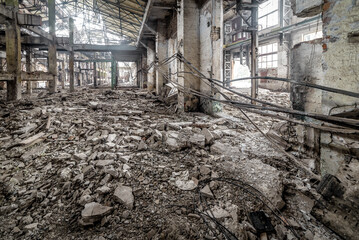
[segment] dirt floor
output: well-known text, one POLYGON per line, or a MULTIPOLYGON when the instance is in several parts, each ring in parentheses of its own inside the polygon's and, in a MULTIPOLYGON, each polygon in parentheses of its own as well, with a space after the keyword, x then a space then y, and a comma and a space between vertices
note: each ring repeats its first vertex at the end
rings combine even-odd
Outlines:
MULTIPOLYGON (((283 154, 272 148, 264 137, 235 109, 228 107, 216 118, 200 113, 174 113, 175 108, 165 105, 152 95, 136 89, 115 90, 101 89, 82 89, 73 94, 63 93, 48 95, 40 91, 36 92, 34 97, 11 103, 0 102, 0 239, 255 239, 262 233, 252 220, 253 212, 263 211, 271 223, 265 230, 269 239, 339 239, 309 214, 316 197, 314 189, 316 183, 295 168, 283 154)), ((286 128, 285 123, 250 113, 251 119, 264 131, 286 128)), ((276 99, 271 100, 287 104, 289 94, 275 93, 276 99)), ((310 167, 313 159, 293 152, 304 163, 310 167)), ((265 90, 260 97, 274 98, 273 92, 265 90)))

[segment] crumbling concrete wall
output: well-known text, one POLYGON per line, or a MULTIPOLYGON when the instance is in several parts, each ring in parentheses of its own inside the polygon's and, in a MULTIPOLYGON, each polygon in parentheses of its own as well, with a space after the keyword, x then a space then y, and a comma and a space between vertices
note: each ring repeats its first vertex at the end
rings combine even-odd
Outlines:
MULTIPOLYGON (((294 46, 294 47, 291 51, 291 79, 292 79, 298 82, 306 82, 321 85, 323 85, 324 75, 322 67, 322 47, 321 42, 323 41, 319 39, 314 41, 300 43, 294 46)), ((292 84, 291 87, 291 101, 293 109, 303 111, 314 113, 321 113, 322 99, 322 90, 305 87, 292 84)), ((300 126, 296 126, 297 139, 301 144, 298 149, 299 150, 308 152, 312 151, 314 156, 319 156, 319 133, 316 129, 300 126)), ((303 118, 301 119, 311 122, 316 123, 316 121, 310 118, 303 118)))
MULTIPOLYGON (((201 6, 200 13, 200 71, 207 77, 217 79, 223 81, 223 52, 222 54, 223 46, 223 33, 222 29, 223 17, 223 0, 208 0, 201 6)), ((201 110, 210 114, 221 110, 219 104, 205 99, 200 99, 201 103, 201 110)), ((200 91, 206 94, 209 94, 216 97, 207 79, 200 82, 200 91)))
MULTIPOLYGON (((359 69, 359 43, 350 41, 351 32, 358 32, 359 26, 359 2, 350 0, 334 1, 336 0, 327 0, 323 7, 323 33, 324 37, 323 50, 323 65, 325 86, 355 92, 359 92, 359 73, 357 69, 359 69)), ((351 155, 351 146, 359 145, 358 136, 340 136, 322 133, 321 138, 321 169, 323 174, 326 173, 336 174, 341 165, 345 163, 348 154, 351 155)), ((359 99, 335 93, 323 92, 322 99, 322 113, 330 115, 346 112, 358 110, 359 99)), ((354 157, 359 159, 359 155, 354 157)))
POLYGON ((294 13, 298 16, 300 17, 303 16, 309 17, 310 16, 314 16, 320 13, 323 1, 324 0, 313 0, 307 1, 309 0, 295 0, 295 4, 293 5, 295 9, 294 13))
MULTIPOLYGON (((292 79, 299 81, 306 81, 316 84, 355 92, 359 92, 359 74, 356 70, 359 66, 359 47, 358 43, 351 43, 350 38, 352 32, 358 30, 359 10, 358 2, 349 0, 341 1, 328 1, 321 7, 323 10, 323 40, 317 40, 298 44, 292 49, 291 70, 292 79)), ((297 130, 299 140, 304 144, 302 145, 318 151, 320 162, 320 170, 323 175, 329 173, 335 175, 347 159, 355 158, 359 157, 355 148, 358 144, 358 136, 341 135, 326 133, 319 133, 310 128, 298 127, 297 130)), ((320 113, 326 115, 333 115, 358 110, 359 99, 339 94, 324 91, 300 87, 291 86, 291 99, 293 104, 293 108, 298 110, 315 113, 320 113)), ((314 121, 312 120, 303 118, 307 121, 314 121)))
MULTIPOLYGON (((178 45, 177 52, 183 55, 194 67, 199 68, 200 63, 199 62, 200 60, 199 56, 200 44, 199 38, 200 34, 199 25, 199 8, 195 0, 189 0, 187 1, 178 1, 180 7, 177 14, 177 37, 178 45)), ((190 88, 199 91, 200 89, 200 79, 192 74, 188 74, 191 70, 183 62, 178 60, 177 63, 177 71, 178 83, 186 89, 190 88)), ((178 106, 180 110, 189 111, 197 111, 199 102, 198 98, 190 94, 183 94, 181 91, 178 95, 178 106)))
POLYGON ((155 50, 155 42, 153 41, 148 41, 147 50, 147 67, 150 67, 148 70, 147 75, 147 87, 148 91, 151 91, 155 89, 156 85, 156 72, 154 67, 152 66, 151 68, 150 66, 154 64, 155 60, 156 53, 155 50))

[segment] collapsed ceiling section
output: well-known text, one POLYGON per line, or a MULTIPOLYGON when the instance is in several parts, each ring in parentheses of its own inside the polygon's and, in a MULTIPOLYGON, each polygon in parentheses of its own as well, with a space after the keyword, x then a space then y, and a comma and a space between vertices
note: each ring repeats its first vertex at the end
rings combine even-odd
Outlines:
MULTIPOLYGON (((62 30, 67 30, 68 17, 72 17, 76 20, 76 25, 80 33, 79 35, 81 43, 97 43, 101 41, 105 44, 111 44, 112 41, 118 40, 131 42, 135 42, 139 33, 145 10, 147 1, 143 0, 56 0, 57 29, 60 35, 61 35, 62 30), (82 38, 87 38, 85 42, 82 38)), ((47 1, 41 0, 23 0, 20 4, 20 10, 41 16, 43 20, 45 30, 48 23, 48 18, 47 1)))

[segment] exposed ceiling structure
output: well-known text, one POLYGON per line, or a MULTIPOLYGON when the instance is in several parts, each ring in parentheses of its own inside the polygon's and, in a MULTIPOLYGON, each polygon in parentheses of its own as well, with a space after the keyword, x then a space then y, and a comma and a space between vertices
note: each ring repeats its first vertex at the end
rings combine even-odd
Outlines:
MULTIPOLYGON (((89 25, 87 24, 98 25, 89 34, 93 36, 96 35, 100 38, 107 38, 107 34, 116 36, 122 40, 127 40, 130 42, 136 42, 141 26, 146 7, 147 1, 145 0, 56 0, 56 11, 58 22, 61 22, 65 23, 69 17, 74 17, 83 16, 83 25, 89 25), (103 24, 103 28, 99 28, 99 24, 103 24)), ((21 2, 20 7, 23 11, 41 16, 46 27, 48 20, 47 1, 31 0, 25 0, 21 2)))

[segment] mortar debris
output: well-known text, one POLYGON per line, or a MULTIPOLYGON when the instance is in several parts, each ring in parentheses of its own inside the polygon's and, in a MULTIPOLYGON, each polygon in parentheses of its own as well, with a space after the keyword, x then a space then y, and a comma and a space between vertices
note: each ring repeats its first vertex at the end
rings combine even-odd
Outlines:
MULTIPOLYGON (((236 239, 255 239, 258 233, 249 221, 249 212, 264 211, 271 220, 276 231, 269 233, 269 239, 296 239, 291 229, 302 239, 339 239, 309 214, 316 196, 313 183, 289 163, 284 156, 273 149, 261 135, 245 120, 239 121, 239 113, 229 107, 222 116, 213 117, 200 113, 175 113, 175 108, 163 104, 155 97, 147 92, 135 89, 117 90, 91 90, 87 89, 73 94, 59 93, 1 105, 0 112, 0 214, 0 239, 204 239, 224 239, 218 224, 223 225, 236 239), (276 217, 265 204, 244 190, 222 181, 215 181, 220 178, 231 178, 246 182, 269 200, 287 220, 286 225, 276 217), (199 205, 197 195, 199 191, 206 201, 199 205), (210 214, 218 221, 217 225, 203 214, 210 214)), ((265 117, 251 114, 252 119, 265 131, 272 130, 281 135, 265 117)), ((275 125, 282 126, 283 122, 276 120, 275 125)))

